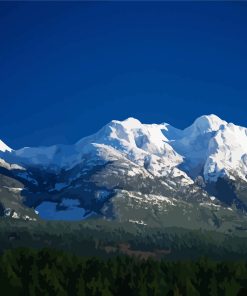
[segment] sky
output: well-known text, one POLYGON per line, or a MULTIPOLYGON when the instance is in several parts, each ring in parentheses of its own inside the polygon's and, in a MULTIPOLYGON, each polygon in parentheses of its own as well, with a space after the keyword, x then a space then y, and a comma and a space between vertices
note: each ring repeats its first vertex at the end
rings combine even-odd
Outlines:
POLYGON ((49 145, 57 143, 69 144, 95 132, 112 119, 122 120, 132 116, 144 123, 158 123, 167 122, 178 128, 184 128, 191 124, 199 115, 216 113, 220 118, 247 127, 247 2, 67 2, 0 2, 0 139, 14 149, 26 146, 49 145))

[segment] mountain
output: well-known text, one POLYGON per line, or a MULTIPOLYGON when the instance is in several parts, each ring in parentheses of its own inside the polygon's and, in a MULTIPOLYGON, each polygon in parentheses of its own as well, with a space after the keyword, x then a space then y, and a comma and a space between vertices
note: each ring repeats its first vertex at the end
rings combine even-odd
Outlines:
POLYGON ((0 140, 0 152, 6 152, 6 151, 10 152, 12 149, 6 145, 3 141, 0 140))
POLYGON ((79 220, 93 217, 142 224, 165 226, 203 227, 229 230, 246 227, 247 193, 247 129, 222 120, 214 114, 197 118, 192 125, 181 131, 166 123, 160 124, 143 124, 133 117, 122 121, 113 120, 93 135, 84 138, 73 145, 55 145, 48 147, 27 147, 17 150, 13 150, 0 141, 0 202, 2 215, 27 219, 79 220))

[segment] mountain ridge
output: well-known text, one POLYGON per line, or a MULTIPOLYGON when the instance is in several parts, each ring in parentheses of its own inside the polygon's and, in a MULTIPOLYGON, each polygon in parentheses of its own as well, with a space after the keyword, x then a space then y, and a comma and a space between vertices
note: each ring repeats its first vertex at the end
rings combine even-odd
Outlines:
MULTIPOLYGON (((15 160, 21 159, 21 162, 27 162, 40 165, 45 164, 50 165, 54 164, 59 167, 69 165, 70 160, 73 165, 80 160, 80 154, 91 152, 90 149, 95 143, 101 145, 107 145, 118 151, 128 153, 134 153, 133 158, 138 158, 142 154, 150 154, 153 158, 160 157, 165 160, 168 166, 175 166, 181 163, 185 159, 184 164, 191 168, 204 165, 204 178, 216 180, 218 175, 213 176, 215 169, 219 175, 228 173, 224 171, 224 161, 227 155, 220 155, 218 150, 224 151, 228 148, 229 151, 237 149, 230 154, 235 162, 235 167, 239 165, 243 171, 240 177, 243 178, 247 173, 247 141, 247 129, 222 120, 214 114, 202 116, 198 118, 188 127, 182 130, 177 129, 166 123, 160 124, 143 124, 138 120, 131 117, 123 121, 113 120, 94 134, 83 138, 72 145, 56 145, 40 147, 25 147, 14 151, 1 141, 1 152, 9 152, 9 161, 13 155, 15 160), (241 139, 239 146, 237 139, 239 136, 241 139), (200 157, 205 162, 203 165, 200 161, 200 157), (238 155, 242 152, 241 158, 237 159, 238 155), (234 141, 232 147, 230 142, 234 141), (218 162, 217 156, 221 158, 218 162), (227 141, 223 141, 225 136, 227 141)), ((230 156, 226 164, 226 169, 231 170, 230 156)))
MULTIPOLYGON (((0 153, 0 174, 23 184, 23 188, 19 194, 15 193, 15 198, 21 200, 21 204, 28 207, 44 210, 44 204, 54 210, 54 215, 62 209, 71 210, 71 216, 77 206, 84 209, 81 218, 92 216, 99 216, 109 219, 140 221, 144 223, 166 223, 171 218, 172 224, 179 212, 191 213, 192 217, 184 215, 183 223, 193 224, 195 218, 198 223, 218 225, 221 218, 215 216, 215 209, 220 208, 222 215, 230 215, 234 207, 238 207, 236 214, 240 209, 245 211, 247 199, 246 189, 247 179, 247 129, 227 122, 212 114, 199 117, 190 126, 183 130, 177 129, 166 123, 156 124, 144 124, 134 118, 129 118, 123 121, 113 120, 106 125, 93 135, 83 138, 72 145, 56 145, 45 147, 26 147, 18 150, 2 149, 0 153), (200 222, 201 211, 205 217, 200 222), (138 216, 140 220, 132 218, 138 216), (189 210, 192 205, 193 211, 189 210), (169 219, 164 217, 168 215, 169 219)), ((9 199, 6 202, 9 208, 9 199)))

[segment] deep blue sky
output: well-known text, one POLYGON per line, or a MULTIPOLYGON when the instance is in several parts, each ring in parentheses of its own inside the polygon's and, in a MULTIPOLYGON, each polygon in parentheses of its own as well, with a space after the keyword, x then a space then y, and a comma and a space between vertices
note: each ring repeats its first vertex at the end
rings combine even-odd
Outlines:
POLYGON ((0 138, 13 148, 58 143, 72 143, 79 139, 96 131, 112 119, 123 119, 132 116, 146 123, 168 122, 177 127, 184 128, 200 115, 214 113, 228 121, 247 126, 247 3, 213 2, 172 2, 155 2, 96 3, 84 2, 64 3, 53 2, 27 3, 0 2, 0 138))

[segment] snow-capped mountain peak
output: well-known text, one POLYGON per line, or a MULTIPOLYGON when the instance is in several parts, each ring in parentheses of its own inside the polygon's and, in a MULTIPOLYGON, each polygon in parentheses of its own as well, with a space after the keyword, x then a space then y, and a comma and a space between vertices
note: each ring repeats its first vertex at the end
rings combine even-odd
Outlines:
POLYGON ((11 148, 7 146, 4 142, 0 140, 0 151, 3 152, 10 152, 13 150, 11 148))
POLYGON ((114 120, 111 122, 121 124, 126 128, 130 129, 139 128, 142 124, 139 120, 132 117, 130 117, 122 121, 114 120))
POLYGON ((202 134, 219 130, 221 126, 223 126, 227 124, 227 122, 223 120, 222 120, 217 116, 213 114, 209 115, 205 115, 201 116, 194 121, 192 125, 184 130, 184 133, 202 134))
POLYGON ((247 133, 246 128, 240 127, 220 119, 218 116, 212 114, 202 116, 198 118, 187 128, 183 130, 176 129, 168 124, 144 124, 132 117, 122 121, 114 120, 108 123, 96 133, 90 136, 83 138, 74 145, 56 145, 49 147, 25 148, 15 151, 11 150, 7 145, 0 141, 0 152, 7 155, 5 159, 10 162, 22 165, 30 165, 61 168, 70 168, 79 163, 85 158, 100 159, 103 161, 109 161, 114 154, 114 159, 122 157, 144 168, 151 173, 158 176, 164 176, 171 172, 175 167, 188 173, 193 179, 200 175, 207 180, 215 181, 220 175, 230 173, 235 174, 244 179, 247 174, 247 133))
POLYGON ((236 175, 245 180, 247 173, 247 133, 247 129, 222 120, 218 116, 211 114, 213 115, 205 115, 198 118, 194 121, 192 125, 178 133, 178 131, 176 138, 169 142, 176 152, 184 157, 183 166, 184 170, 188 172, 190 176, 195 177, 202 174, 205 180, 215 182, 221 176, 232 175, 230 174, 236 175))
POLYGON ((159 175, 164 175, 168 173, 171 168, 182 162, 182 158, 171 146, 162 131, 165 125, 153 124, 143 124, 138 120, 133 118, 129 118, 123 121, 113 120, 101 129, 100 131, 93 135, 82 139, 76 145, 78 151, 83 151, 91 143, 103 145, 105 150, 105 145, 121 152, 126 158, 139 165, 143 166, 152 173, 159 175))
MULTIPOLYGON (((237 206, 247 207, 241 200, 242 192, 228 190, 228 196, 225 195, 225 191, 219 191, 219 184, 232 185, 246 191, 247 179, 247 129, 222 120, 215 115, 206 115, 198 118, 187 128, 183 130, 177 129, 166 123, 160 124, 144 124, 132 117, 122 121, 116 120, 111 121, 94 134, 84 138, 72 145, 55 145, 48 147, 27 147, 17 150, 12 150, 0 140, 0 168, 2 173, 12 177, 21 182, 28 189, 22 194, 27 194, 29 206, 36 207, 42 200, 47 198, 54 209, 59 205, 64 206, 62 201, 65 196, 76 198, 81 207, 89 212, 102 210, 101 214, 108 216, 110 209, 104 202, 117 195, 117 202, 123 203, 126 197, 130 210, 137 199, 137 208, 141 208, 139 201, 143 204, 152 196, 162 196, 162 200, 175 200, 181 205, 189 201, 197 203, 201 201, 200 205, 218 207, 218 201, 214 204, 213 200, 218 199, 229 204, 236 202, 237 206)), ((154 205, 159 200, 155 197, 154 205)), ((4 185, 5 190, 9 187, 4 185)))
POLYGON ((210 140, 208 150, 208 157, 204 167, 204 175, 205 179, 213 181, 217 180, 218 176, 223 175, 236 175, 245 180, 247 175, 247 129, 243 127, 237 126, 231 123, 229 123, 220 128, 212 139, 210 140))

